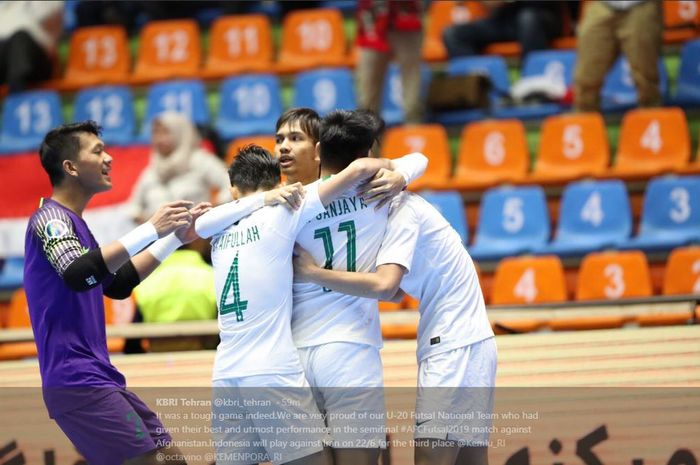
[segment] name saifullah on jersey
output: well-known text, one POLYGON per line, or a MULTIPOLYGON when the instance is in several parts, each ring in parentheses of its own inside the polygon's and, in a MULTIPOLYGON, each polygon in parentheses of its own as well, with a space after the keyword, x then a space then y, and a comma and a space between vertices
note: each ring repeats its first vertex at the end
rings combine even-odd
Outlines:
POLYGON ((315 219, 318 221, 348 214, 368 208, 362 198, 354 196, 347 198, 341 198, 333 201, 326 207, 325 212, 316 216, 315 219))
POLYGON ((238 247, 260 240, 260 236, 257 224, 244 230, 235 230, 229 233, 224 234, 215 239, 212 243, 212 251, 238 247))

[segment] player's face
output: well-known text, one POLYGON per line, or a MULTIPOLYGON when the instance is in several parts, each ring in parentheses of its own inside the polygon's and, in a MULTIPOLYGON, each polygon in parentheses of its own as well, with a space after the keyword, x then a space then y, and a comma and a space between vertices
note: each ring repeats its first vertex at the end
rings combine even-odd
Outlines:
POLYGON ((275 156, 279 158, 281 170, 282 174, 286 176, 289 182, 301 182, 305 184, 317 180, 319 176, 319 171, 320 161, 315 150, 315 141, 301 129, 298 122, 293 122, 282 125, 276 134, 275 151, 275 156))
POLYGON ((76 163, 76 167, 80 184, 89 192, 94 193, 105 191, 111 189, 112 185, 112 181, 109 174, 112 168, 112 158, 105 150, 104 143, 96 135, 89 133, 80 134, 81 149, 76 163))

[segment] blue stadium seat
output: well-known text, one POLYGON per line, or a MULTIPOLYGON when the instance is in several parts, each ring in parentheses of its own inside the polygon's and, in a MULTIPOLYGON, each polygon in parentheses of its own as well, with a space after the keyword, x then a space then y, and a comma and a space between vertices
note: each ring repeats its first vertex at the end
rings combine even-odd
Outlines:
POLYGON ((308 107, 314 109, 322 116, 336 109, 343 109, 352 110, 357 107, 352 75, 348 68, 324 68, 304 72, 297 74, 294 87, 294 107, 308 107))
POLYGON ((8 258, 0 260, 0 290, 13 290, 22 286, 23 280, 24 257, 8 257, 8 258))
POLYGON ((639 234, 625 245, 625 248, 637 248, 647 251, 669 250, 673 248, 687 244, 700 242, 700 176, 690 176, 684 177, 668 176, 654 178, 647 185, 643 206, 639 234))
POLYGON ((186 114, 197 124, 204 124, 208 122, 209 115, 204 84, 198 80, 177 80, 162 82, 151 86, 148 91, 146 115, 142 127, 140 138, 144 141, 150 140, 150 125, 153 118, 164 111, 174 111, 186 114))
POLYGON ((74 105, 74 121, 94 120, 103 127, 102 139, 108 144, 119 145, 127 145, 133 142, 136 132, 136 121, 134 111, 133 95, 129 87, 123 86, 105 86, 101 87, 84 89, 77 94, 74 105))
MULTIPOLYGON (((381 115, 387 125, 391 126, 402 124, 404 119, 402 88, 399 67, 397 63, 391 63, 386 74, 383 90, 381 115)), ((428 66, 422 64, 421 69, 421 100, 426 95, 432 74, 428 66)))
POLYGON ((357 10, 357 0, 323 0, 321 3, 321 8, 332 8, 341 10, 345 15, 353 15, 357 10))
MULTIPOLYGON (((572 85, 576 58, 576 52, 572 50, 545 50, 543 51, 534 51, 527 55, 523 67, 521 78, 529 78, 537 76, 545 76, 552 81, 562 81, 567 88, 572 85)), ((538 104, 499 108, 495 112, 495 116, 499 118, 511 118, 526 119, 541 118, 561 112, 565 108, 557 103, 538 104)))
POLYGON ((559 222, 554 242, 537 251, 539 253, 551 253, 564 256, 571 255, 583 255, 589 252, 611 247, 616 248, 629 241, 632 229, 632 216, 628 196, 624 182, 617 180, 584 181, 568 184, 563 191, 560 207, 559 222))
POLYGON ((467 220, 464 209, 464 205, 461 194, 455 191, 434 192, 432 191, 423 191, 420 195, 440 212, 460 236, 464 245, 468 243, 468 233, 467 220))
POLYGON ((225 80, 221 86, 219 114, 216 123, 216 128, 220 136, 227 140, 244 136, 263 134, 273 134, 275 127, 275 122, 283 110, 280 94, 279 82, 277 76, 257 74, 234 77, 225 80))
POLYGON ((60 99, 57 93, 53 91, 38 90, 9 95, 5 100, 2 117, 2 129, 0 133, 0 152, 5 153, 29 151, 36 151, 47 132, 62 123, 63 119, 60 99))
POLYGON ((470 254, 477 260, 497 260, 506 256, 535 251, 542 248, 548 240, 550 233, 550 221, 543 189, 538 186, 527 186, 525 187, 504 187, 491 189, 486 192, 482 198, 476 235, 474 245, 468 249, 470 254))
MULTIPOLYGON (((492 85, 492 90, 490 94, 491 106, 493 110, 498 105, 499 101, 503 95, 509 94, 510 88, 510 84, 508 76, 508 71, 505 60, 499 56, 476 56, 458 58, 448 61, 447 70, 448 75, 485 74, 491 79, 492 85)), ((445 125, 456 125, 487 118, 487 111, 478 109, 473 110, 463 110, 444 112, 433 115, 433 120, 445 125)))
POLYGON ((683 106, 700 106, 700 38, 692 41, 686 42, 681 52, 681 61, 677 84, 677 92, 674 99, 675 104, 683 106))
MULTIPOLYGON (((637 91, 633 81, 629 65, 627 61, 624 57, 620 57, 606 77, 601 94, 601 106, 604 111, 623 111, 637 106, 637 91)), ((668 96, 668 77, 664 63, 662 58, 659 58, 658 64, 660 80, 660 91, 663 99, 666 100, 668 96)))

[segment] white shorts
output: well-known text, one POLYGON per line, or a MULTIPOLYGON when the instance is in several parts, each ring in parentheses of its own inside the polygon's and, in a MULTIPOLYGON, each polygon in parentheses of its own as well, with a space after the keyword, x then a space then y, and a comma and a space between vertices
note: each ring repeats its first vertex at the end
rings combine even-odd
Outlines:
POLYGON ((492 337, 482 341, 446 352, 430 356, 419 363, 418 375, 418 394, 416 406, 416 439, 439 439, 457 441, 460 446, 487 446, 492 422, 493 405, 497 360, 496 338, 492 337))
POLYGON ((383 385, 383 370, 379 349, 370 345, 346 342, 335 342, 315 346, 300 348, 298 352, 308 380, 320 411, 325 415, 325 419, 331 435, 331 448, 386 448, 386 418, 383 385))
POLYGON ((267 462, 278 464, 289 462, 321 451, 329 439, 326 426, 314 400, 313 395, 303 372, 294 374, 272 375, 260 375, 229 379, 214 380, 213 411, 212 427, 216 450, 216 464, 234 465, 267 462))

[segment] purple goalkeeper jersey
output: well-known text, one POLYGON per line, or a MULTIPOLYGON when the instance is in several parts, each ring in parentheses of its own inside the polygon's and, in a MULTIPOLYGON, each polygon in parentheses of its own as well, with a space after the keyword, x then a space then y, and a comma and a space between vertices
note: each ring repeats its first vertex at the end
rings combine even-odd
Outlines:
POLYGON ((84 220, 69 209, 50 199, 43 199, 40 207, 30 218, 25 239, 25 257, 24 284, 29 307, 29 312, 38 352, 44 399, 51 417, 87 404, 115 389, 124 389, 126 380, 111 363, 107 351, 103 294, 103 286, 112 281, 112 274, 103 283, 83 292, 72 291, 63 280, 63 273, 74 260, 98 245, 84 220))

